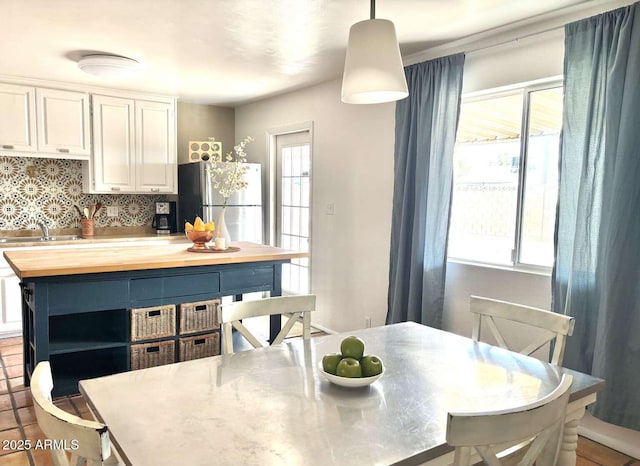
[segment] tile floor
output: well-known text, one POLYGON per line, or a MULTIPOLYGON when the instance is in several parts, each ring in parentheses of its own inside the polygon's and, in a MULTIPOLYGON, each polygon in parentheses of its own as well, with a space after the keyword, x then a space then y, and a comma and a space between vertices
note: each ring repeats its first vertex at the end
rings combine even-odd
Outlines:
MULTIPOLYGON (((13 338, 9 339, 0 339, 0 466, 54 466, 48 450, 17 451, 10 448, 7 442, 31 440, 34 445, 37 439, 45 439, 37 424, 31 398, 30 390, 23 385, 22 368, 22 338, 13 338)), ((577 466, 640 466, 639 461, 585 438, 579 438, 577 466)), ((92 419, 87 406, 81 395, 56 398, 53 402, 62 409, 87 419, 92 419)))

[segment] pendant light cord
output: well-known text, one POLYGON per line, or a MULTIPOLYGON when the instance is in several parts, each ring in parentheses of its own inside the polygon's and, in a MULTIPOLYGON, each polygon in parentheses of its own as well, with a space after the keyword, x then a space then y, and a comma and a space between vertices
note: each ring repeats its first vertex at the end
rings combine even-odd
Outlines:
POLYGON ((375 0, 371 0, 370 5, 370 19, 375 19, 375 0))

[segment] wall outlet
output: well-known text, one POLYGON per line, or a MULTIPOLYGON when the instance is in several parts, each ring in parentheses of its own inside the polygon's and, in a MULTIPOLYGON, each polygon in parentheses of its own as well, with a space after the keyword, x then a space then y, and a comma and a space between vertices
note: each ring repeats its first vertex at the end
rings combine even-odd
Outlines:
POLYGON ((108 217, 117 217, 119 209, 118 206, 107 206, 106 209, 106 213, 108 217))
POLYGON ((372 321, 371 317, 365 317, 365 328, 371 328, 372 325, 372 321))

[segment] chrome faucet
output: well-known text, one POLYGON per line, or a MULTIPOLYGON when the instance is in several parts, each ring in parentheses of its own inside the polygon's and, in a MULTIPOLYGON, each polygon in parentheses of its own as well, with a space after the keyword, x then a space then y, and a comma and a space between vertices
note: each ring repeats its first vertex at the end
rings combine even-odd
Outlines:
POLYGON ((43 221, 38 222, 38 224, 40 227, 42 231, 44 241, 49 239, 49 230, 48 225, 43 221))

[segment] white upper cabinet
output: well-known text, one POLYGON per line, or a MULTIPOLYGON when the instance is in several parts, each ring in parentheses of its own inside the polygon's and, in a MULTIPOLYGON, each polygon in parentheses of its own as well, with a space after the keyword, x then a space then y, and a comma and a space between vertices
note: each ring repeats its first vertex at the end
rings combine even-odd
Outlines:
POLYGON ((110 90, 57 83, 64 89, 53 89, 54 83, 25 78, 25 81, 0 83, 0 155, 74 159, 83 160, 83 190, 88 193, 156 193, 177 194, 176 99, 171 97, 119 90, 110 90))
POLYGON ((160 102, 136 101, 136 186, 138 191, 156 193, 175 193, 176 166, 177 162, 175 144, 174 117, 171 104, 160 102))
POLYGON ((90 116, 89 97, 88 93, 32 87, 16 84, 0 83, 0 148, 4 154, 13 153, 20 155, 60 158, 88 159, 91 153, 90 130, 90 116))
POLYGON ((0 147, 4 153, 15 152, 37 152, 36 137, 35 94, 35 88, 26 86, 0 83, 0 147))
MULTIPOLYGON (((92 164, 93 172, 93 186, 85 187, 85 191, 98 192, 135 192, 134 152, 135 118, 134 100, 116 97, 93 95, 93 119, 94 151, 92 164)), ((84 180, 89 180, 92 176, 84 176, 84 180)))
POLYGON ((171 100, 159 101, 136 100, 124 97, 112 96, 92 95, 94 151, 92 161, 83 165, 84 191, 92 193, 176 193, 177 181, 176 129, 175 120, 175 102, 171 100))
POLYGON ((90 116, 89 97, 87 93, 50 89, 36 88, 37 100, 37 117, 38 151, 62 158, 72 155, 89 156, 91 152, 90 135, 90 116))

